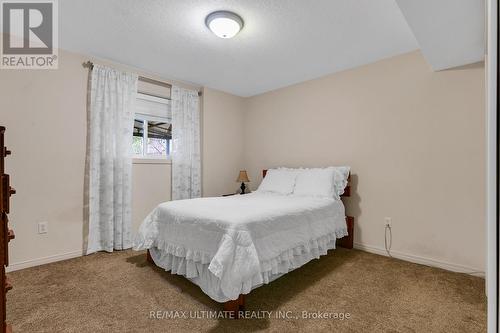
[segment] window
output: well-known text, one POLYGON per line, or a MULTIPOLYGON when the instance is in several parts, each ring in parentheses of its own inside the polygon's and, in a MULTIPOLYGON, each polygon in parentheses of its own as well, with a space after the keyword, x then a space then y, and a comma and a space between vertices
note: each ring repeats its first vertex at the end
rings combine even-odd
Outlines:
POLYGON ((134 157, 141 158, 169 158, 172 148, 172 128, 171 119, 170 100, 163 98, 138 93, 136 108, 136 113, 134 123, 132 148, 134 157))

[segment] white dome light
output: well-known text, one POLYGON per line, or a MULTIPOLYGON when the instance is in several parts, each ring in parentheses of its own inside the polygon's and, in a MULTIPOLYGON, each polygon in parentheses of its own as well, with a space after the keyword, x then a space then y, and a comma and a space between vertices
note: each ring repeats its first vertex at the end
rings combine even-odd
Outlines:
POLYGON ((221 38, 232 38, 242 29, 243 25, 243 21, 240 16, 234 13, 227 11, 219 11, 211 13, 207 16, 206 20, 206 24, 209 29, 217 36, 221 38))

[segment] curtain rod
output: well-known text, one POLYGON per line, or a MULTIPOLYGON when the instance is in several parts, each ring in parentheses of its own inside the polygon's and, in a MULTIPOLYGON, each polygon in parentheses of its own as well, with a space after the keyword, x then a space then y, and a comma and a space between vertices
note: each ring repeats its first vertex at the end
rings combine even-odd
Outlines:
MULTIPOLYGON (((167 88, 172 88, 172 85, 168 83, 161 81, 142 76, 139 76, 138 79, 143 82, 152 84, 160 86, 167 88)), ((93 68, 93 62, 89 60, 89 61, 83 63, 82 66, 85 68, 89 68, 91 71, 93 68)), ((201 96, 201 91, 199 91, 197 96, 201 96)))

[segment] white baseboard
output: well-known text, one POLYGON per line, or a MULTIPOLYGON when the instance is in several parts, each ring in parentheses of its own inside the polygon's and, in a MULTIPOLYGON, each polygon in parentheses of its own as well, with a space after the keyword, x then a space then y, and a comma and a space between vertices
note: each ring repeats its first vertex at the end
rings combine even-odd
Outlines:
MULTIPOLYGON (((463 273, 484 278, 485 276, 485 272, 481 270, 474 268, 458 264, 446 262, 414 255, 409 254, 397 251, 391 250, 390 252, 392 257, 403 260, 415 263, 443 269, 455 272, 463 273)), ((388 256, 388 255, 385 249, 380 247, 363 244, 354 242, 354 248, 379 255, 388 256)))
POLYGON ((7 266, 5 271, 10 272, 36 266, 55 262, 74 258, 79 257, 83 255, 82 250, 78 250, 80 251, 76 251, 60 254, 54 255, 40 258, 28 260, 15 263, 10 263, 8 267, 7 266))

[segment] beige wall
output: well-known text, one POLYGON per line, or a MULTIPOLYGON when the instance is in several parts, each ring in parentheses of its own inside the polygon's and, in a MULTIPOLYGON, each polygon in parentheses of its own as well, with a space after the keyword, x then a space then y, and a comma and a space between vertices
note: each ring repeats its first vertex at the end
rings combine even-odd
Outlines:
POLYGON ((208 88, 204 88, 203 95, 203 129, 202 127, 203 138, 202 142, 203 146, 202 152, 203 158, 203 196, 218 196, 222 194, 235 193, 238 189, 240 185, 235 181, 238 175, 238 171, 243 168, 243 137, 244 133, 243 122, 243 98, 208 88))
MULTIPOLYGON (((260 169, 276 166, 312 166, 348 164, 353 168, 356 195, 347 204, 348 212, 356 217, 356 244, 370 248, 383 249, 384 216, 393 217, 393 249, 396 253, 454 264, 469 269, 484 270, 485 251, 484 208, 485 203, 484 70, 482 64, 433 73, 418 51, 362 67, 246 99, 205 88, 202 103, 202 141, 203 195, 212 196, 233 192, 240 186, 234 181, 239 169, 249 169, 252 189, 260 182, 260 169)), ((61 51, 59 71, 0 71, 0 123, 7 126, 7 143, 14 153, 6 162, 18 192, 13 199, 11 219, 16 232, 16 240, 11 243, 11 262, 20 267, 81 254, 83 231, 83 184, 85 152, 87 71, 80 66, 88 57, 61 51), (49 234, 37 235, 37 224, 41 221, 49 221, 49 234)), ((159 202, 170 199, 170 164, 152 164, 134 163, 133 223, 135 229, 149 210, 159 202)))
POLYGON ((347 212, 356 217, 355 243, 366 248, 380 250, 384 248, 384 217, 393 217, 393 251, 401 256, 419 257, 470 269, 485 270, 485 109, 484 64, 437 72, 433 72, 418 51, 379 62, 246 99, 245 130, 245 165, 252 179, 260 179, 260 169, 279 166, 304 166, 351 165, 354 176, 355 196, 347 203, 347 212))
POLYGON ((11 264, 52 256, 65 256, 78 255, 82 249, 84 174, 86 135, 86 115, 87 71, 82 67, 83 57, 60 52, 60 70, 0 70, 0 123, 6 126, 6 144, 12 151, 12 155, 6 161, 6 169, 12 178, 12 183, 18 192, 12 199, 11 213, 9 217, 17 238, 9 244, 9 255, 11 264), (37 224, 42 221, 48 221, 48 234, 37 234, 37 224))
POLYGON ((171 163, 158 162, 145 160, 134 160, 133 164, 132 197, 132 226, 134 231, 138 229, 141 223, 144 219, 159 203, 171 200, 171 163))
MULTIPOLYGON (((17 235, 10 248, 11 268, 20 268, 32 265, 81 255, 83 244, 84 169, 86 142, 86 107, 88 71, 81 66, 89 57, 60 50, 59 70, 44 70, 23 71, 19 70, 0 70, 0 124, 7 126, 6 143, 13 152, 6 165, 18 194, 12 198, 12 212, 9 217, 17 235), (49 232, 40 236, 37 232, 37 224, 42 221, 49 222, 49 232)), ((231 184, 224 179, 233 180, 241 165, 242 155, 241 144, 234 142, 227 146, 223 139, 242 140, 240 136, 236 136, 236 131, 241 131, 242 117, 241 111, 233 118, 231 114, 233 100, 239 108, 239 98, 209 90, 203 123, 204 139, 211 145, 220 145, 215 149, 207 148, 203 160, 205 181, 204 188, 206 193, 216 195, 232 190, 231 184)), ((171 199, 171 164, 158 164, 135 161, 133 165, 133 225, 135 230, 148 212, 159 203, 171 199)), ((162 78, 118 64, 97 60, 99 62, 157 79, 162 78)), ((159 95, 163 93, 141 82, 140 88, 159 95)), ((193 89, 200 89, 184 83, 174 83, 193 89)))

